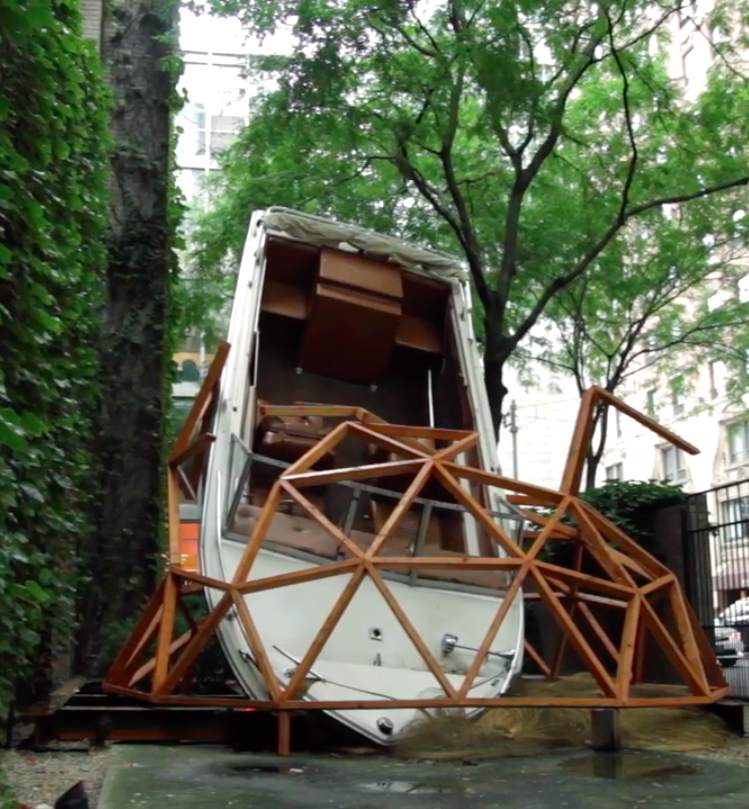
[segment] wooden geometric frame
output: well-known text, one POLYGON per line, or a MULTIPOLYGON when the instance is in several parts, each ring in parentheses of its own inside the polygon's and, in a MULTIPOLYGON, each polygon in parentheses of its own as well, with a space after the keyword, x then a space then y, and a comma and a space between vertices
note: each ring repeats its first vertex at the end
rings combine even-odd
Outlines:
POLYGON ((577 497, 593 408, 601 397, 688 451, 696 449, 600 389, 585 392, 560 492, 455 463, 455 458, 478 444, 478 433, 389 424, 360 408, 302 405, 261 407, 264 415, 310 415, 345 418, 301 458, 279 475, 258 518, 232 582, 220 581, 181 567, 171 539, 178 536, 177 473, 183 459, 204 453, 210 442, 206 417, 215 403, 218 381, 228 346, 221 348, 170 458, 170 563, 166 576, 104 680, 105 689, 161 704, 194 704, 261 708, 279 711, 279 752, 289 752, 289 710, 337 710, 391 707, 632 707, 711 703, 725 696, 728 690, 716 658, 673 573, 591 506, 577 497), (407 700, 369 699, 306 701, 300 691, 319 654, 365 577, 371 579, 444 692, 444 697, 407 700), (513 577, 460 687, 454 687, 382 578, 383 569, 507 570, 513 577), (551 667, 527 641, 524 649, 549 678, 558 677, 568 648, 574 649, 598 684, 602 697, 469 697, 470 688, 513 601, 527 583, 533 583, 536 592, 523 595, 543 602, 561 630, 561 642, 551 667), (350 579, 284 688, 277 680, 244 596, 251 592, 345 574, 350 579), (379 553, 419 494, 432 477, 482 526, 503 555, 488 557, 392 557, 379 553), (308 486, 394 475, 413 479, 369 548, 361 549, 303 495, 308 486), (201 652, 231 608, 235 610, 270 697, 265 700, 189 695, 190 674, 201 652), (305 570, 250 580, 252 567, 283 496, 290 498, 338 543, 346 557, 305 570), (644 655, 648 636, 660 645, 686 692, 656 699, 631 695, 631 685, 642 681, 644 655), (533 528, 525 532, 522 545, 512 539, 461 481, 505 491, 533 528), (344 439, 353 437, 385 450, 397 460, 347 469, 313 470, 315 463, 344 439), (185 587, 207 586, 223 593, 219 601, 201 621, 193 620, 181 596, 185 587), (575 564, 568 569, 545 561, 539 556, 546 543, 561 540, 575 542, 575 564), (623 627, 620 638, 611 638, 593 611, 600 605, 623 610, 623 627), (180 612, 187 618, 188 631, 174 638, 176 616, 180 612), (597 568, 596 575, 582 572, 584 559, 597 568), (554 511, 545 517, 529 509, 537 505, 554 511))

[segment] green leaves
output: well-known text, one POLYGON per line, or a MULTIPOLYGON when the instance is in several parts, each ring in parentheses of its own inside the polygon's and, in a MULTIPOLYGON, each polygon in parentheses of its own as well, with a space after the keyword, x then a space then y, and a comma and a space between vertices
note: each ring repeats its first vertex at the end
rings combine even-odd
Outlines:
MULTIPOLYGON (((251 208, 280 204, 346 219, 457 253, 467 260, 484 313, 485 358, 495 422, 502 407, 501 366, 526 342, 545 311, 554 319, 567 315, 548 308, 561 294, 583 284, 598 318, 612 288, 617 294, 609 319, 619 319, 633 297, 653 287, 675 255, 694 266, 698 259, 685 257, 676 225, 663 224, 660 200, 695 195, 748 176, 744 146, 749 136, 745 78, 719 61, 711 69, 706 93, 694 100, 684 99, 681 79, 669 72, 669 43, 677 6, 655 7, 650 0, 620 0, 588 5, 566 0, 464 0, 459 3, 405 4, 374 0, 291 0, 270 4, 261 0, 212 0, 216 12, 237 15, 256 34, 287 27, 294 35, 294 54, 281 64, 257 62, 252 66, 264 80, 274 79, 275 89, 258 99, 252 123, 224 160, 224 186, 215 208, 196 225, 195 272, 219 290, 218 268, 235 263, 251 208), (659 240, 657 261, 648 234, 655 231, 659 240), (644 235, 633 234, 634 222, 643 221, 644 235)), ((696 243, 707 233, 709 205, 721 206, 742 193, 736 189, 692 203, 699 210, 691 223, 696 243)), ((716 9, 716 21, 725 27, 731 16, 716 9)), ((712 217, 712 229, 724 229, 723 217, 712 217)))
POLYGON ((107 169, 107 97, 101 87, 101 69, 96 52, 81 38, 78 4, 69 0, 8 0, 0 16, 0 40, 3 44, 0 111, 0 404, 0 715, 18 677, 26 676, 38 662, 42 630, 69 637, 75 619, 74 594, 77 543, 89 529, 87 508, 90 495, 89 438, 96 397, 98 306, 105 256, 103 241, 106 207, 105 176, 107 169))

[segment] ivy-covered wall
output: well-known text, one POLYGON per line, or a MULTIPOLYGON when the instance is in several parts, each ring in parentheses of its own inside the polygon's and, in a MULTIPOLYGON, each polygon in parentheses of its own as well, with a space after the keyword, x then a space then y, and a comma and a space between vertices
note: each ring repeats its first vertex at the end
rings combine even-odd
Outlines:
POLYGON ((107 97, 94 47, 81 38, 78 0, 4 0, 0 6, 0 712, 20 678, 47 668, 39 650, 67 640, 73 625, 78 547, 89 528, 89 507, 97 485, 90 472, 91 423, 96 403, 97 349, 105 253, 103 239, 107 208, 106 182, 108 138, 107 97))

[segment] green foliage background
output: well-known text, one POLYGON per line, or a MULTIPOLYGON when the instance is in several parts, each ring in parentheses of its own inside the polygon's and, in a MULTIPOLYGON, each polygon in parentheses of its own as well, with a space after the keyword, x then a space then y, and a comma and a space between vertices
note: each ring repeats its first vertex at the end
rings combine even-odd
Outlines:
POLYGON ((108 160, 107 97, 95 48, 80 37, 81 20, 77 0, 4 0, 0 9, 0 333, 0 639, 0 711, 4 711, 19 676, 28 677, 43 661, 35 659, 41 646, 68 639, 74 620, 77 547, 89 529, 88 506, 96 487, 90 471, 90 440, 96 397, 97 341, 105 252, 103 240, 107 208, 106 175, 108 160))

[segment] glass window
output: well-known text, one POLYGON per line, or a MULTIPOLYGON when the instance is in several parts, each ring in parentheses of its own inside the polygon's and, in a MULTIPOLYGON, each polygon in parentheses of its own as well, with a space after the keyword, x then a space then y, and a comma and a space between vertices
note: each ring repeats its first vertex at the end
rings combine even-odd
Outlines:
POLYGON ((680 387, 680 380, 672 390, 672 406, 674 418, 684 414, 685 408, 685 399, 684 394, 680 387))
POLYGON ((727 430, 728 436, 729 458, 731 464, 737 464, 746 462, 749 458, 749 420, 735 424, 729 425, 727 430))
POLYGON ((720 360, 710 362, 708 370, 709 376, 710 394, 711 398, 716 398, 722 395, 725 391, 726 369, 725 363, 720 360))
POLYGON ((749 497, 743 496, 720 503, 720 515, 721 519, 720 536, 722 541, 731 544, 746 544, 749 539, 749 497))
POLYGON ((619 481, 623 480, 623 463, 619 463, 613 464, 606 467, 605 472, 606 480, 611 481, 615 480, 619 481))
POLYGON ((686 480, 688 475, 688 468, 684 454, 679 448, 671 446, 661 450, 661 462, 663 475, 663 479, 669 482, 677 482, 686 480))
POLYGON ((740 302, 745 302, 749 301, 749 275, 747 275, 738 280, 738 295, 740 302))
POLYGON ((649 417, 654 417, 656 413, 656 389, 652 389, 647 392, 646 405, 646 412, 649 417))

